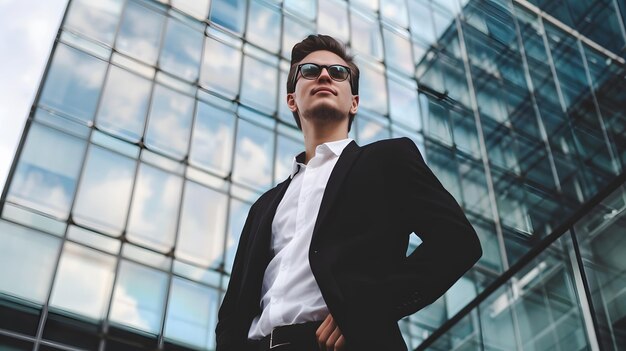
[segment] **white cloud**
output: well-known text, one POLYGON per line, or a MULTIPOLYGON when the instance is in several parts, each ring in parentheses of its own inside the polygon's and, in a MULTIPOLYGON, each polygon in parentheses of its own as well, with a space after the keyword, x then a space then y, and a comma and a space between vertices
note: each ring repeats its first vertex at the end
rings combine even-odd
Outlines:
POLYGON ((46 1, 24 0, 1 0, 0 5, 0 68, 0 75, 2 82, 0 89, 0 189, 4 187, 5 181, 26 119, 51 49, 67 0, 50 0, 46 1))

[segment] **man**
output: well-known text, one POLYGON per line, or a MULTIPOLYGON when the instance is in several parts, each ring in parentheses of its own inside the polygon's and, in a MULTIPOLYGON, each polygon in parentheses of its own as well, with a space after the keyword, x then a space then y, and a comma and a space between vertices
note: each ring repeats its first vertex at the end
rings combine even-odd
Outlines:
POLYGON ((482 252, 475 232, 454 199, 441 185, 426 165, 414 143, 407 138, 387 140, 360 147, 347 136, 359 104, 358 87, 359 70, 342 45, 329 36, 311 35, 293 47, 287 86, 287 103, 304 135, 305 151, 295 158, 291 177, 261 196, 251 208, 242 232, 229 284, 220 311, 216 330, 218 350, 274 350, 278 351, 339 350, 407 350, 396 321, 415 312, 436 300, 479 259, 482 252), (408 238, 413 232, 420 236, 422 244, 407 257, 408 238))

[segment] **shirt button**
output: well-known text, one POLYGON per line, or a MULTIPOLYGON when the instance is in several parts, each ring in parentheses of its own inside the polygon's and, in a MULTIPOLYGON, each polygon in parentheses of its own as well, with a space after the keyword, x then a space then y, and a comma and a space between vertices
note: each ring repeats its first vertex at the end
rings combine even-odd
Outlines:
POLYGON ((314 254, 318 254, 318 250, 314 250, 313 252, 314 254))

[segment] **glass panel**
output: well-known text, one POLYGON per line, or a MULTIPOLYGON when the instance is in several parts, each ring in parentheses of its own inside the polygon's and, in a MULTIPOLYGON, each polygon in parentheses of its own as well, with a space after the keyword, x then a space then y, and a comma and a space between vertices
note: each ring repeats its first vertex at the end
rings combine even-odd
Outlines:
POLYGON ((116 259, 112 256, 68 242, 64 246, 52 292, 50 304, 52 308, 57 308, 97 320, 104 318, 107 310, 113 283, 116 259))
POLYGON ((244 202, 231 197, 230 202, 228 233, 226 244, 224 263, 225 267, 224 268, 226 272, 231 272, 237 248, 239 244, 239 240, 250 208, 250 204, 244 202))
POLYGON ((376 12, 379 8, 378 0, 351 0, 352 3, 358 4, 363 7, 364 7, 373 12, 376 12))
POLYGON ((389 89, 389 113, 390 117, 394 122, 398 122, 416 131, 421 129, 421 116, 419 112, 418 101, 417 85, 414 80, 405 79, 399 80, 389 78, 387 81, 389 89))
POLYGON ((106 63, 82 52, 59 43, 56 49, 44 84, 39 103, 50 107, 84 121, 92 121, 106 70, 106 63))
POLYGON ((246 0, 213 0, 211 2, 210 21, 238 34, 243 32, 244 21, 246 13, 246 0))
POLYGON ((72 31, 76 31, 82 34, 105 44, 111 46, 114 38, 117 26, 123 5, 123 0, 111 0, 94 2, 87 0, 76 0, 71 2, 67 17, 63 26, 72 31))
POLYGON ((200 78, 200 85, 209 89, 217 91, 234 100, 239 90, 241 65, 242 56, 241 51, 237 49, 208 36, 205 43, 201 75, 200 78))
POLYGON ((33 209, 47 213, 59 219, 67 219, 76 187, 76 182, 85 151, 86 141, 41 125, 37 123, 33 123, 28 133, 27 139, 10 186, 8 201, 17 203, 33 209))
POLYGON ((383 115, 387 114, 387 91, 385 86, 386 80, 383 72, 384 70, 383 66, 379 64, 369 64, 366 62, 357 62, 360 69, 359 93, 360 97, 359 107, 365 108, 373 111, 379 114, 383 115))
POLYGON ((193 182, 187 181, 185 186, 184 197, 181 210, 181 216, 179 226, 179 235, 176 245, 176 257, 205 267, 219 267, 221 263, 220 259, 224 248, 224 242, 226 225, 227 195, 193 182))
POLYGON ((480 321, 480 328, 482 335, 482 342, 485 350, 520 350, 516 347, 518 341, 515 334, 515 329, 513 320, 512 307, 516 300, 512 295, 507 285, 504 285, 494 292, 484 301, 479 305, 478 310, 480 321))
POLYGON ((444 148, 433 143, 428 143, 426 146, 426 159, 429 167, 444 186, 447 191, 451 193, 460 204, 462 201, 461 191, 459 183, 459 177, 455 158, 451 150, 444 148))
POLYGON ((291 50, 295 44, 301 41, 305 38, 310 34, 316 34, 313 25, 307 25, 294 19, 290 16, 284 15, 284 28, 282 42, 282 46, 281 55, 286 58, 291 59, 291 50))
POLYGON ((124 15, 119 30, 119 34, 116 42, 116 46, 119 52, 133 57, 152 65, 156 64, 165 16, 139 4, 134 1, 129 1, 126 7, 124 15))
POLYGON ((288 178, 291 175, 293 162, 294 157, 303 151, 303 143, 279 134, 277 137, 277 147, 275 163, 274 178, 274 183, 276 184, 281 182, 288 178))
POLYGON ((497 272, 503 272, 502 262, 502 258, 497 237, 496 229, 493 223, 476 219, 473 217, 469 217, 470 222, 476 231, 480 241, 483 252, 483 254, 479 261, 479 265, 489 268, 497 272))
POLYGON ((357 132, 359 145, 365 145, 375 141, 391 138, 388 126, 388 121, 385 117, 370 118, 361 111, 355 118, 355 123, 357 126, 357 132))
POLYGON ((383 45, 379 25, 375 19, 368 17, 353 9, 351 9, 350 23, 351 27, 351 41, 352 49, 360 53, 371 56, 374 59, 380 61, 383 59, 383 45))
POLYGON ((474 115, 468 111, 462 111, 450 110, 450 116, 452 120, 452 130, 454 138, 454 141, 458 149, 476 158, 481 158, 477 130, 474 115))
POLYGON ((380 8, 380 12, 383 18, 384 19, 389 21, 394 22, 402 27, 408 27, 407 7, 405 0, 381 0, 380 8))
POLYGON ((193 116, 194 100, 193 98, 163 86, 157 85, 154 90, 148 125, 145 138, 145 144, 150 148, 178 159, 183 159, 187 153, 190 136, 190 130, 193 116))
POLYGON ((248 19, 246 31, 246 39, 254 44, 264 48, 273 53, 277 53, 280 47, 280 41, 275 39, 280 37, 281 29, 281 19, 280 12, 274 7, 257 0, 251 0, 248 15, 248 19))
POLYGON ((414 66, 411 54, 411 44, 408 38, 408 33, 405 31, 400 32, 383 27, 383 33, 386 65, 388 69, 397 70, 409 76, 414 75, 414 66))
POLYGON ((41 305, 45 303, 52 279, 61 242, 57 237, 40 233, 5 221, 0 221, 0 261, 0 292, 35 302, 41 305))
POLYGON ((299 15, 303 17, 303 19, 314 21, 316 16, 317 11, 316 4, 317 1, 313 0, 284 0, 284 8, 289 11, 299 15))
POLYGON ((321 33, 325 33, 345 43, 349 41, 349 26, 347 8, 346 2, 338 0, 319 0, 318 5, 319 7, 317 31, 321 33))
POLYGON ((484 168, 482 163, 475 162, 468 159, 457 156, 459 167, 459 172, 462 185, 463 195, 463 200, 464 208, 479 214, 486 218, 492 218, 491 206, 484 168))
POLYGON ((217 321, 217 311, 219 307, 219 302, 218 295, 216 290, 174 276, 172 281, 166 322, 165 327, 165 337, 174 340, 200 348, 205 349, 214 349, 215 345, 215 328, 217 321))
POLYGON ((96 123, 100 129, 134 142, 139 141, 143 132, 146 114, 148 107, 148 101, 151 90, 151 81, 112 65, 110 68, 102 99, 100 105, 97 118, 96 123))
POLYGON ((169 18, 160 59, 159 64, 162 69, 186 80, 193 82, 197 79, 199 68, 202 49, 203 33, 173 18, 169 18))
POLYGON ((168 252, 174 242, 182 182, 181 178, 145 164, 141 164, 138 172, 129 219, 127 234, 129 240, 163 252, 168 252))
POLYGON ((112 305, 109 318, 111 322, 136 328, 150 333, 157 334, 160 330, 166 294, 167 276, 165 273, 134 263, 123 260, 120 264, 117 280, 113 295, 112 305))
POLYGON ((451 145, 452 143, 451 136, 450 123, 447 109, 439 103, 429 99, 424 99, 422 105, 424 114, 425 128, 429 136, 433 137, 446 144, 451 145))
POLYGON ((277 91, 276 88, 278 77, 277 67, 258 60, 249 56, 245 56, 243 68, 243 85, 241 89, 241 98, 242 102, 261 108, 268 114, 274 113, 276 106, 277 91))
POLYGON ((172 6, 192 16, 201 21, 204 21, 207 17, 209 8, 209 4, 210 0, 172 0, 172 6))
POLYGON ((622 186, 598 205, 575 225, 575 233, 579 243, 585 275, 590 292, 590 297, 597 322, 598 338, 601 349, 610 350, 621 350, 626 348, 626 289, 626 262, 623 257, 626 250, 626 188, 622 186))
POLYGON ((135 160, 126 157, 97 146, 92 145, 90 149, 74 206, 73 216, 74 222, 117 236, 121 234, 125 225, 135 170, 135 160))
POLYGON ((433 44, 437 39, 434 34, 434 25, 430 8, 425 0, 415 0, 407 2, 409 6, 410 26, 412 36, 419 39, 427 44, 433 44))
POLYGON ((268 188, 271 184, 272 180, 272 160, 274 152, 274 137, 271 131, 257 126, 244 120, 240 119, 238 123, 235 160, 233 174, 233 181, 259 189, 259 190, 268 188))
POLYGON ((231 169, 232 152, 234 136, 235 118, 232 112, 226 111, 212 106, 198 100, 195 122, 191 144, 190 158, 189 163, 223 176, 227 176, 231 169))

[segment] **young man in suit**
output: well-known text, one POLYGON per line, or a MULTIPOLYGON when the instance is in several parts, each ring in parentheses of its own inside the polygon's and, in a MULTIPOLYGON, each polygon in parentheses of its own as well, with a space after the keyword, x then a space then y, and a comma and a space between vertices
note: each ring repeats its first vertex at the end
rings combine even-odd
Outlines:
POLYGON ((347 136, 359 105, 358 86, 359 70, 342 45, 330 36, 311 35, 293 47, 287 86, 287 103, 304 135, 305 151, 294 159, 290 177, 261 196, 251 208, 242 232, 229 285, 219 312, 217 329, 217 351, 268 350, 283 351, 336 350, 407 350, 396 321, 415 312, 436 300, 478 260, 482 252, 475 232, 456 202, 427 167, 414 143, 408 138, 387 140, 360 147, 347 136), (421 245, 406 257, 409 236, 415 232, 422 240, 421 245))

